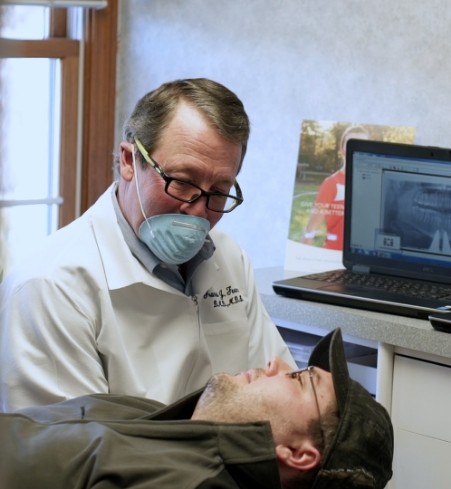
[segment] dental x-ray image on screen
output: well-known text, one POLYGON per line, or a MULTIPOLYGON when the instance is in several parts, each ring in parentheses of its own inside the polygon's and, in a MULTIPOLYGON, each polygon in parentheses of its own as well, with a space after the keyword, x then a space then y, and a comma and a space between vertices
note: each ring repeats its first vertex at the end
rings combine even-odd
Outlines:
POLYGON ((451 180, 449 185, 445 185, 442 180, 426 175, 403 173, 392 171, 385 171, 383 177, 383 187, 385 207, 382 214, 381 230, 385 240, 385 247, 397 248, 407 250, 420 250, 434 254, 450 254, 451 220, 450 206, 451 200, 451 180))

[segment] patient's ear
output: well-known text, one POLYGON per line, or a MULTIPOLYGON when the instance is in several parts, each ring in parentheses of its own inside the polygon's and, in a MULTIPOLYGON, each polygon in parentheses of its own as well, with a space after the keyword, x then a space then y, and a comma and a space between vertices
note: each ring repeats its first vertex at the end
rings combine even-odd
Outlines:
POLYGON ((306 441, 298 447, 292 447, 280 444, 276 446, 276 456, 279 462, 280 462, 291 468, 302 471, 309 471, 315 468, 319 464, 321 457, 320 452, 310 442, 306 441))

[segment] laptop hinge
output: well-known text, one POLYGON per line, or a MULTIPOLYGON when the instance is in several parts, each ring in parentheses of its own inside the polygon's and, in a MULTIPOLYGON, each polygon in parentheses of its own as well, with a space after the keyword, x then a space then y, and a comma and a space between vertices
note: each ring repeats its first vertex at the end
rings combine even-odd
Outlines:
POLYGON ((368 273, 370 272, 370 268, 368 266, 360 265, 354 265, 352 266, 352 270, 353 272, 362 273, 368 273))

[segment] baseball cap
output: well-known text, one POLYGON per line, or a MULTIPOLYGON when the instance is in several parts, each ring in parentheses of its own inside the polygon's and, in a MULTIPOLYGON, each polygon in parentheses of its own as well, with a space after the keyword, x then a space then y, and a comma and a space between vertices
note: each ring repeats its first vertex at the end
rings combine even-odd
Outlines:
POLYGON ((326 448, 319 471, 311 489, 347 489, 354 488, 383 489, 392 475, 393 446, 394 440, 392 423, 386 410, 358 383, 350 378, 345 355, 341 331, 339 327, 322 338, 311 353, 309 364, 331 372, 339 411, 339 423, 334 437, 330 446, 326 448))

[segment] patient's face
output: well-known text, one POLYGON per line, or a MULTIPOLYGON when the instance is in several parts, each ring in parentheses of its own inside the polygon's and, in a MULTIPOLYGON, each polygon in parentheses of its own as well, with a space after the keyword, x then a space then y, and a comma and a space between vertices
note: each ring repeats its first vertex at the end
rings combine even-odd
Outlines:
MULTIPOLYGON (((254 369, 237 375, 217 374, 212 377, 200 399, 192 418, 222 422, 250 422, 264 420, 270 420, 274 436, 276 442, 281 442, 285 434, 295 431, 299 433, 307 433, 308 422, 318 419, 318 410, 308 372, 303 372, 299 379, 291 378, 287 375, 292 369, 278 357, 268 363, 267 369, 254 369)), ((314 386, 317 394, 320 412, 323 413, 330 404, 336 405, 336 402, 331 373, 315 367, 313 377, 314 386)))

